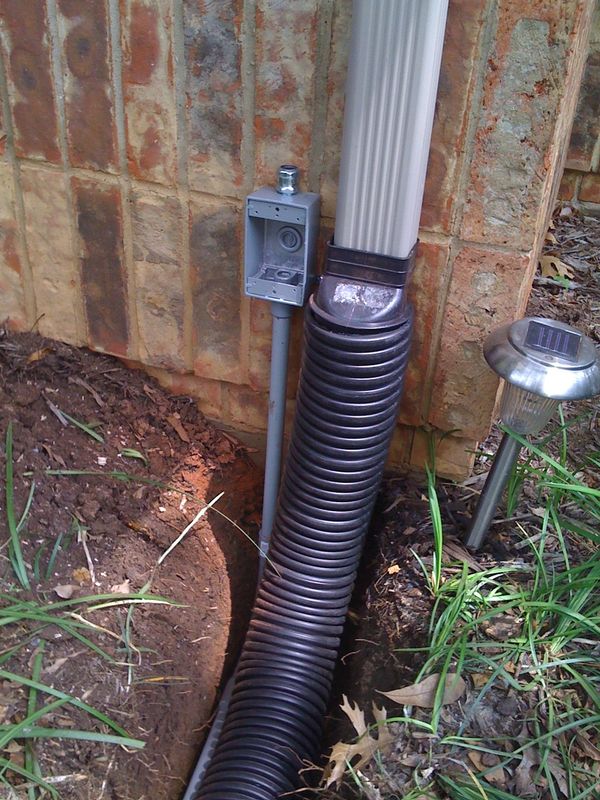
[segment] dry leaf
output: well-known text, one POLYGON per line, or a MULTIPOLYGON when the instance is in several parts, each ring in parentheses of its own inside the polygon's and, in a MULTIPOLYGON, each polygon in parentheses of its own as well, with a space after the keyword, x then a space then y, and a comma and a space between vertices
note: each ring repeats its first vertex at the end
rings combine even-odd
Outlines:
POLYGON ((44 668, 44 673, 53 674, 57 672, 67 661, 69 657, 64 657, 56 659, 51 665, 44 668))
POLYGON ((586 733, 583 730, 576 733, 577 743, 584 755, 596 761, 600 761, 600 749, 593 744, 586 733))
POLYGON ((396 574, 401 571, 400 570, 400 566, 398 564, 394 564, 390 566, 389 566, 387 570, 388 574, 391 575, 396 574))
POLYGON ((40 349, 36 350, 30 354, 26 360, 26 363, 29 364, 36 362, 44 358, 53 352, 52 348, 45 347, 40 349))
MULTIPOLYGON (((376 737, 368 733, 363 711, 358 706, 350 703, 345 695, 343 695, 343 702, 340 707, 348 717, 359 736, 358 741, 353 743, 337 742, 333 747, 330 754, 328 763, 323 774, 323 780, 327 788, 334 783, 339 786, 349 762, 355 770, 360 769, 370 761, 378 750, 390 745, 393 741, 393 737, 385 725, 378 729, 378 733, 376 737)), ((387 712, 373 704, 373 713, 377 722, 384 723, 387 718, 387 712)))
POLYGON ((555 256, 551 255, 545 255, 540 258, 541 273, 542 277, 551 278, 561 277, 562 278, 573 279, 575 275, 574 270, 568 265, 555 256))
POLYGON ((470 675, 472 680, 474 688, 479 689, 486 685, 489 681, 492 673, 490 672, 485 673, 477 672, 470 675))
POLYGON ((129 579, 125 579, 122 583, 111 586, 110 591, 111 593, 122 594, 130 594, 130 583, 129 579))
POLYGON ((72 575, 73 579, 77 581, 81 585, 91 582, 91 577, 90 572, 86 567, 81 567, 73 570, 72 575))
POLYGON ((477 769, 482 772, 489 769, 490 771, 485 773, 485 780, 496 786, 504 786, 506 783, 506 776, 503 768, 499 766, 491 769, 483 763, 483 753, 479 751, 468 751, 468 756, 477 769))
POLYGON ((166 419, 176 432, 183 442, 190 443, 190 438, 178 415, 174 414, 170 415, 166 416, 166 419))
POLYGON ((521 761, 514 772, 515 788, 519 797, 523 797, 533 793, 532 791, 533 785, 531 774, 531 769, 539 764, 539 755, 537 749, 532 747, 528 747, 523 751, 523 755, 521 761))
POLYGON ((561 759, 555 752, 551 752, 547 760, 548 769, 560 791, 565 797, 569 798, 569 789, 566 772, 561 759))
POLYGON ((62 599, 71 599, 77 587, 71 584, 64 585, 59 585, 54 588, 54 592, 62 599))
MULTIPOLYGON (((401 705, 411 705, 423 708, 433 708, 435 696, 440 678, 439 673, 435 673, 421 681, 404 688, 380 693, 401 705)), ((445 686, 442 704, 446 705, 454 702, 460 698, 465 691, 466 685, 463 679, 456 673, 447 673, 445 681, 445 686)))
POLYGON ((454 542, 446 541, 443 545, 443 553, 444 561, 459 561, 467 564, 477 571, 482 571, 482 564, 476 559, 466 550, 460 545, 454 542))

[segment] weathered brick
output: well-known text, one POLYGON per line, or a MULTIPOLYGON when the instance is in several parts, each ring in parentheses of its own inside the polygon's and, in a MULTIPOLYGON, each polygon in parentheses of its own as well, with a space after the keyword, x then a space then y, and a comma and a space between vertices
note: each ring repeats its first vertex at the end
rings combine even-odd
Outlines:
POLYGON ((256 111, 255 122, 256 144, 256 184, 273 183, 277 167, 283 163, 295 163, 307 174, 311 148, 317 28, 317 0, 297 0, 293 3, 282 3, 278 0, 258 0, 256 7, 256 111))
POLYGON ((444 431, 435 430, 427 431, 416 428, 410 457, 410 466, 417 469, 422 470, 426 464, 430 464, 430 458, 432 442, 435 449, 435 462, 436 474, 442 477, 454 480, 464 479, 472 471, 477 443, 474 439, 446 435, 444 431))
POLYGON ((171 185, 176 182, 177 158, 177 125, 170 32, 172 21, 169 5, 157 0, 121 0, 123 61, 123 82, 127 143, 127 156, 130 173, 134 176, 143 179, 171 185))
POLYGON ((243 0, 226 0, 217 4, 206 0, 184 0, 186 82, 187 104, 189 108, 189 179, 191 188, 210 193, 241 196, 244 178, 241 155, 243 112, 241 50, 241 31, 243 11, 243 0))
POLYGON ((81 276, 90 347, 123 356, 128 354, 127 281, 125 272, 122 239, 122 215, 119 189, 115 186, 73 178, 72 183, 75 201, 79 239, 81 276))
POLYGON ((221 416, 222 421, 244 430, 265 430, 268 416, 268 393, 254 391, 249 386, 225 383, 222 385, 223 401, 221 416))
POLYGON ((22 258, 17 233, 18 228, 15 213, 15 205, 13 189, 13 170, 10 164, 0 161, 0 324, 7 323, 10 327, 20 330, 26 327, 26 314, 21 272, 22 258))
POLYGON ((194 375, 173 373, 164 369, 143 365, 139 365, 159 381, 161 385, 174 394, 188 396, 195 398, 201 411, 208 417, 212 419, 223 419, 222 382, 203 379, 194 375))
POLYGON ((8 58, 7 71, 15 140, 15 153, 20 157, 41 159, 55 163, 60 161, 60 153, 58 145, 55 100, 51 79, 50 50, 46 14, 46 4, 42 2, 24 2, 20 0, 4 0, 0 5, 0 15, 8 58))
POLYGON ((449 5, 438 91, 421 218, 421 226, 427 230, 450 232, 454 206, 459 199, 458 184, 465 148, 465 139, 474 83, 481 65, 478 58, 484 18, 488 4, 485 0, 453 0, 449 5))
POLYGON ((584 176, 582 180, 579 192, 579 200, 596 204, 600 204, 600 174, 590 174, 584 176))
POLYGON ((555 163, 572 119, 569 104, 575 102, 573 85, 582 56, 580 45, 591 7, 587 0, 563 0, 562 4, 542 0, 501 0, 498 5, 498 27, 487 70, 481 112, 476 133, 470 184, 468 188, 462 230, 462 239, 510 246, 524 251, 532 246, 535 238, 540 206, 550 202, 547 178, 555 163))
POLYGON ((433 352, 433 333, 440 314, 443 314, 443 310, 434 298, 439 297, 446 270, 449 254, 449 244, 435 244, 420 242, 414 273, 409 283, 409 297, 415 312, 410 358, 405 377, 403 396, 399 418, 402 423, 409 425, 422 425, 429 398, 424 395, 429 361, 436 356, 433 352))
POLYGON ((4 117, 4 112, 3 105, 0 101, 0 159, 4 156, 6 150, 7 136, 7 130, 4 117))
POLYGON ((269 390, 272 319, 268 302, 250 298, 249 303, 250 338, 249 345, 249 383, 252 389, 260 391, 269 390))
POLYGON ((405 470, 410 460, 410 456, 414 432, 413 428, 398 424, 395 429, 389 452, 387 459, 387 467, 396 469, 400 468, 405 470))
POLYGON ((580 176, 577 172, 569 170, 565 170, 561 178, 557 195, 558 199, 567 201, 575 198, 577 181, 580 176))
POLYGON ((240 346, 241 325, 240 314, 240 273, 242 212, 238 206, 214 202, 204 202, 194 199, 191 206, 190 233, 190 254, 194 311, 194 371, 202 377, 241 383, 240 346))
POLYGON ((335 217, 339 174, 340 148, 341 149, 344 108, 345 88, 351 28, 352 6, 347 0, 335 0, 329 58, 329 66, 327 78, 327 107, 323 161, 320 191, 321 195, 321 209, 323 216, 335 217))
POLYGON ((25 214, 27 248, 33 277, 33 284, 39 321, 38 326, 42 335, 76 344, 83 344, 83 332, 79 330, 78 320, 82 315, 78 268, 74 258, 66 179, 62 173, 47 168, 30 166, 23 164, 20 172, 25 214))
POLYGON ((567 168, 587 172, 593 168, 594 152, 600 131, 600 4, 596 3, 590 36, 589 52, 579 94, 578 102, 572 129, 566 163, 567 168))
POLYGON ((67 134, 70 162, 75 166, 116 172, 118 160, 117 155, 117 141, 114 115, 109 44, 108 11, 106 0, 82 3, 78 0, 58 0, 59 13, 58 18, 60 35, 65 61, 65 72, 64 81, 67 134))
POLYGON ((181 257, 183 248, 181 207, 178 198, 156 194, 141 189, 134 192, 132 198, 132 225, 135 272, 137 316, 140 340, 140 353, 142 361, 147 364, 180 370, 184 368, 183 336, 184 293, 181 257))
POLYGON ((432 402, 428 421, 441 430, 456 430, 458 436, 476 439, 487 433, 497 389, 497 378, 486 364, 482 354, 482 344, 485 337, 491 330, 516 318, 525 298, 519 287, 530 284, 529 275, 530 259, 528 255, 497 252, 465 244, 456 255, 453 266, 453 277, 445 310, 440 345, 434 377, 432 402))

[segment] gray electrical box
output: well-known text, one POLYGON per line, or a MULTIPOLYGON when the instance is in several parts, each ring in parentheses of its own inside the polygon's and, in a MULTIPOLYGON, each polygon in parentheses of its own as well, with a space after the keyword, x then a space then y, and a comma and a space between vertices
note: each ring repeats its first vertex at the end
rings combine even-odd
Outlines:
POLYGON ((310 291, 314 276, 317 239, 319 228, 320 196, 314 193, 302 193, 297 191, 298 169, 289 165, 280 168, 278 189, 263 187, 246 198, 244 271, 245 275, 245 291, 248 296, 300 306, 304 305, 310 291))

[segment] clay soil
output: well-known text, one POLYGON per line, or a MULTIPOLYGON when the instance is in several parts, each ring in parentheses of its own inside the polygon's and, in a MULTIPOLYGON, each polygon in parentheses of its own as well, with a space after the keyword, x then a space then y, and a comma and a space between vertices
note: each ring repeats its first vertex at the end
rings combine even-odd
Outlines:
MULTIPOLYGON (((59 627, 23 621, 3 627, 0 668, 30 678, 37 653, 42 653, 40 681, 84 700, 122 726, 130 736, 146 743, 139 752, 112 744, 62 739, 37 741, 35 751, 42 775, 51 781, 63 800, 173 800, 181 795, 203 739, 223 672, 229 669, 244 629, 255 583, 255 547, 230 521, 211 509, 158 568, 159 557, 207 502, 225 491, 216 507, 252 536, 256 534, 262 476, 238 442, 208 424, 191 399, 171 397, 143 373, 126 369, 116 360, 29 335, 0 335, 0 435, 3 449, 8 425, 13 426, 14 504, 18 520, 35 481, 31 505, 19 535, 32 590, 19 588, 8 555, 8 532, 4 491, 0 503, 0 606, 20 600, 47 605, 69 598, 112 593, 117 600, 152 583, 149 592, 167 598, 171 604, 124 605, 93 611, 85 601, 71 608, 98 629, 79 628, 99 650, 95 650, 59 627)), ((0 725, 16 724, 25 714, 29 691, 14 681, 0 678, 0 725)), ((42 720, 45 727, 109 732, 83 711, 65 705, 42 720)), ((27 797, 25 784, 16 774, 5 773, 12 788, 0 785, 0 797, 27 797)), ((24 742, 0 753, 18 767, 25 762, 24 742)), ((5 486, 6 458, 1 458, 0 479, 5 486)))

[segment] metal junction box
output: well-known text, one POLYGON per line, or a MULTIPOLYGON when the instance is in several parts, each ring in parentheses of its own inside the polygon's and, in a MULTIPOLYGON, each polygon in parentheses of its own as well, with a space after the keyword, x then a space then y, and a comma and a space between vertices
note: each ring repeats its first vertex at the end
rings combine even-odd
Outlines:
POLYGON ((245 290, 248 296, 300 306, 304 304, 313 285, 317 240, 319 228, 320 196, 314 193, 292 193, 286 194, 269 187, 263 187, 246 198, 245 233, 245 256, 244 260, 245 290))

